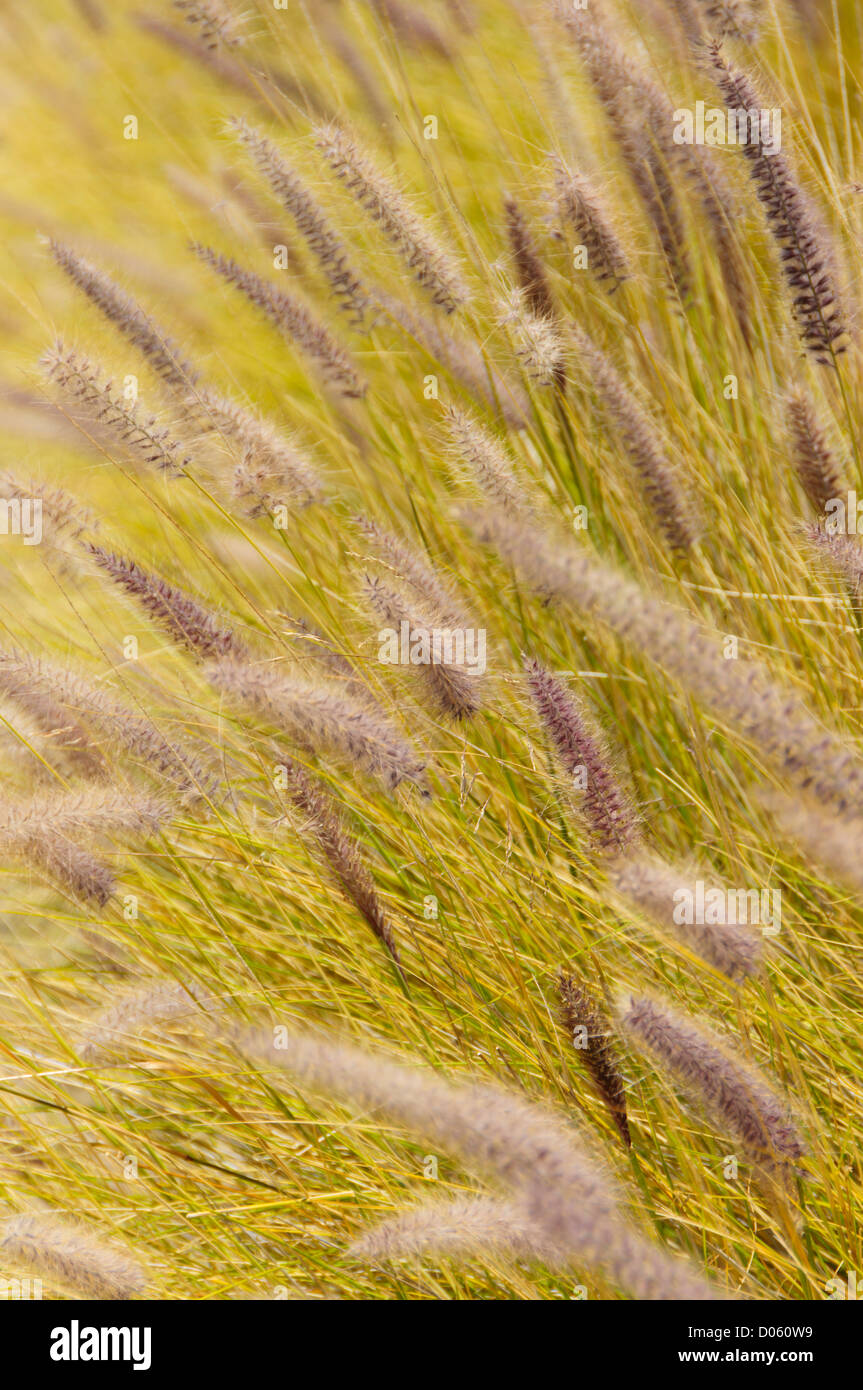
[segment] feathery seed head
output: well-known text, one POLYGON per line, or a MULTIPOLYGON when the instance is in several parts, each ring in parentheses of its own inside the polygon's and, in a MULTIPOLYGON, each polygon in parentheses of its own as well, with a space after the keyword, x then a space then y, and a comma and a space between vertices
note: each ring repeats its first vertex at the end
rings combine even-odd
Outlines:
POLYGON ((366 702, 357 701, 340 688, 286 675, 276 666, 228 660, 215 663, 207 669, 209 677, 217 687, 253 709, 309 752, 329 751, 341 756, 362 771, 379 778, 389 791, 403 782, 413 782, 425 788, 424 763, 411 745, 381 713, 366 702))
POLYGON ((235 469, 233 481, 234 491, 249 516, 258 516, 272 511, 276 505, 288 503, 301 508, 323 500, 323 488, 314 465, 305 455, 298 443, 269 422, 239 403, 210 390, 200 390, 187 400, 187 409, 206 431, 218 433, 242 451, 242 457, 235 469))
POLYGON ((25 482, 8 471, 0 474, 0 494, 9 503, 17 500, 23 506, 24 502, 39 503, 40 545, 48 547, 63 566, 69 568, 75 551, 68 548, 77 544, 83 534, 96 529, 96 522, 75 498, 64 490, 40 482, 31 478, 25 482))
POLYGON ((465 509, 461 516, 482 543, 491 545, 546 598, 553 597, 577 610, 585 621, 593 620, 648 656, 708 708, 729 723, 769 763, 795 785, 840 810, 863 812, 863 763, 838 735, 826 729, 795 692, 779 684, 764 665, 755 661, 731 662, 724 659, 722 633, 697 623, 568 539, 555 542, 545 531, 489 506, 481 512, 465 509))
POLYGON ((191 247, 196 256, 240 291, 270 319, 284 339, 306 354, 340 395, 358 398, 365 395, 368 386, 359 376, 348 354, 329 331, 295 295, 290 295, 251 270, 246 270, 234 260, 194 241, 191 247))
POLYGON ((43 354, 40 365, 78 416, 97 425, 108 442, 125 456, 175 475, 181 473, 190 460, 180 452, 181 446, 171 438, 168 430, 158 426, 153 418, 142 418, 137 404, 128 404, 114 392, 110 381, 104 379, 98 367, 80 354, 58 342, 56 346, 43 354))
POLYGON ((446 1081, 435 1073, 412 1068, 322 1036, 293 1032, 276 1048, 271 1033, 262 1030, 239 1039, 241 1049, 263 1064, 290 1072, 299 1082, 365 1109, 376 1108, 425 1139, 451 1149, 473 1170, 491 1174, 523 1202, 530 1227, 542 1232, 562 1264, 573 1261, 605 1272, 637 1297, 649 1299, 714 1299, 723 1295, 686 1263, 671 1257, 638 1234, 620 1215, 618 1193, 576 1131, 545 1109, 495 1085, 446 1081))
POLYGON ((267 316, 285 340, 301 349, 339 393, 352 398, 361 398, 368 387, 360 378, 347 352, 326 328, 297 297, 279 288, 254 272, 242 267, 234 260, 198 243, 192 243, 193 252, 225 280, 237 288, 259 309, 267 316))
POLYGON ((786 838, 800 847, 808 857, 858 893, 863 893, 863 818, 833 815, 805 798, 791 797, 781 792, 759 788, 754 797, 768 812, 786 838))
POLYGON ((526 298, 528 306, 532 313, 541 318, 553 320, 557 313, 545 269, 534 241, 532 234, 520 205, 512 196, 506 196, 504 202, 507 234, 513 256, 517 281, 526 298))
MULTIPOLYGON (((756 192, 764 210, 769 228, 779 248, 782 270, 792 297, 793 313, 803 345, 820 364, 835 365, 837 356, 845 350, 846 325, 840 304, 832 248, 810 202, 796 178, 784 153, 776 149, 766 152, 759 123, 747 122, 743 149, 756 192)), ((730 110, 751 112, 764 110, 765 103, 748 74, 728 64, 718 40, 708 43, 707 56, 714 78, 730 110)))
POLYGON ((660 88, 635 64, 615 41, 595 0, 587 11, 574 10, 562 0, 556 0, 557 14, 573 40, 619 146, 631 179, 654 230, 672 287, 684 305, 692 295, 692 272, 687 243, 687 229, 672 169, 681 148, 672 143, 672 107, 660 88))
POLYGON ((833 576, 843 581, 854 604, 859 604, 863 593, 863 547, 858 536, 828 529, 823 524, 813 523, 805 527, 804 534, 816 558, 827 567, 833 576))
POLYGON ((425 687, 432 702, 442 715, 455 719, 470 718, 481 707, 480 679, 458 655, 459 643, 466 657, 467 647, 464 627, 453 626, 445 620, 445 615, 429 612, 427 606, 409 600, 397 589, 386 585, 378 578, 367 574, 364 578, 364 591, 370 606, 390 631, 400 635, 404 630, 408 635, 411 653, 417 652, 417 660, 412 656, 410 670, 416 674, 425 687))
POLYGON ((513 428, 522 428, 527 424, 531 411, 530 401, 519 382, 499 374, 473 338, 447 327, 446 332, 433 317, 421 314, 384 292, 378 292, 376 300, 381 309, 434 361, 444 366, 456 383, 479 402, 483 402, 513 428))
POLYGON ((437 570, 417 548, 413 547, 366 516, 356 516, 355 521, 367 541, 373 546, 382 562, 391 568, 399 578, 408 584, 434 615, 434 622, 440 626, 456 626, 467 621, 458 600, 437 570))
POLYGON ((438 306, 449 314, 468 300, 468 290, 451 255, 440 246, 430 229, 410 207, 399 189, 376 165, 372 159, 340 125, 334 122, 316 129, 316 145, 331 169, 380 228, 383 234, 398 251, 420 285, 438 306))
POLYGON ((822 515, 831 500, 839 498, 844 490, 843 478, 827 439, 826 431, 819 422, 814 403, 806 391, 800 388, 787 395, 786 405, 796 472, 802 487, 817 514, 822 515))
POLYGON ((400 966, 400 956, 393 929, 368 869, 353 838, 346 831, 334 801, 319 781, 313 780, 294 760, 288 760, 285 766, 287 795, 303 819, 302 828, 309 836, 329 869, 342 893, 354 906, 389 953, 396 965, 400 966))
POLYGON ((9 1262, 29 1268, 54 1279, 88 1298, 110 1300, 125 1300, 145 1290, 145 1276, 138 1262, 118 1248, 98 1240, 84 1228, 59 1221, 51 1214, 40 1212, 21 1214, 0 1222, 0 1252, 9 1262))
POLYGON ((645 497, 671 549, 678 552, 688 550, 696 539, 692 503, 684 492, 676 470, 667 456, 657 429, 608 357, 583 330, 575 325, 574 334, 579 354, 585 364, 602 405, 618 431, 626 453, 639 480, 645 497))
POLYGON ((533 508, 515 476, 511 461, 502 443, 471 414, 452 404, 445 409, 445 420, 450 442, 449 453, 458 468, 467 470, 474 483, 493 502, 514 516, 531 517, 533 508))
POLYGON ((547 1234, 532 1220, 525 1204, 500 1198, 476 1196, 423 1205, 399 1214, 373 1227, 352 1244, 349 1252, 355 1259, 378 1263, 428 1256, 467 1259, 478 1256, 492 1256, 512 1259, 558 1261, 559 1253, 547 1234))
POLYGON ((614 774, 609 756, 597 731, 591 726, 582 703, 576 700, 561 680, 553 675, 535 659, 524 658, 524 667, 531 696, 542 724, 566 778, 577 788, 580 806, 597 847, 605 854, 618 853, 638 839, 638 824, 629 799, 614 774))
POLYGON ((409 46, 429 50, 444 58, 452 58, 453 50, 441 29, 425 14, 419 6, 403 4, 400 0, 371 0, 374 8, 378 10, 399 40, 409 46))
POLYGON ((778 1172, 800 1159, 806 1150, 787 1107, 753 1067, 738 1060, 723 1043, 685 1017, 645 997, 631 997, 621 1010, 621 1027, 639 1051, 646 1052, 658 1066, 678 1082, 689 1098, 701 1108, 720 1131, 742 1144, 750 1158, 768 1172, 778 1172))
POLYGON ((114 878, 109 868, 76 841, 83 839, 92 842, 93 837, 126 834, 148 835, 155 832, 168 814, 168 808, 162 803, 139 797, 128 797, 98 783, 80 792, 40 792, 27 799, 9 800, 0 807, 0 846, 18 861, 43 873, 79 899, 103 906, 114 892, 114 878))
POLYGON ((558 984, 562 1024, 567 1034, 584 1061, 625 1145, 629 1148, 632 1142, 627 1118, 625 1084, 611 1036, 611 1025, 597 1001, 586 988, 573 977, 561 971, 558 984))
POLYGON ((343 301, 359 324, 369 300, 359 277, 350 265, 346 248, 313 196, 284 158, 274 142, 240 118, 232 121, 231 126, 279 200, 292 217, 329 283, 333 293, 343 301))
POLYGON ((136 715, 101 686, 72 668, 48 662, 20 650, 0 651, 0 691, 17 702, 88 776, 105 775, 108 771, 103 751, 94 739, 94 733, 107 740, 110 745, 139 759, 147 771, 160 773, 183 788, 207 785, 210 780, 194 759, 168 741, 149 720, 136 715))
POLYGON ((588 268, 599 282, 608 284, 609 292, 613 293, 629 276, 628 261, 622 245, 598 196, 584 176, 573 172, 559 158, 554 163, 555 189, 558 217, 563 225, 570 228, 586 250, 588 268))
POLYGON ((516 354, 527 376, 539 386, 563 388, 566 382, 566 366, 564 342, 559 328, 554 319, 534 313, 524 290, 512 290, 501 307, 500 324, 508 328, 514 344, 516 354))
POLYGON ((186 21, 196 29, 201 42, 208 51, 223 48, 229 49, 237 47, 243 40, 240 31, 242 21, 217 0, 173 0, 174 8, 182 13, 186 21))
POLYGON ((115 1002, 88 1026, 80 1054, 83 1060, 91 1064, 115 1061, 134 1055, 135 1045, 144 1030, 152 1028, 164 1029, 167 1024, 190 1024, 197 1028, 209 1028, 220 1005, 209 993, 191 982, 169 984, 158 982, 140 988, 115 1002))
POLYGON ((95 562, 116 584, 137 601, 149 616, 177 642, 202 659, 227 656, 240 657, 243 651, 242 644, 232 631, 222 626, 218 619, 188 594, 159 577, 144 570, 133 560, 128 560, 94 545, 87 545, 87 550, 95 562))
POLYGON ((180 354, 175 344, 144 311, 129 294, 121 289, 105 274, 62 243, 51 239, 49 246, 55 260, 73 282, 118 329, 124 337, 146 357, 156 372, 169 386, 185 390, 198 378, 195 369, 180 354))
MULTIPOLYGON (((621 857, 608 867, 609 878, 614 888, 625 898, 636 905, 666 932, 730 979, 740 981, 759 974, 762 952, 762 939, 751 927, 735 921, 699 922, 696 914, 680 910, 682 889, 696 897, 693 879, 657 857, 640 850, 632 856, 621 857)), ((748 897, 745 892, 743 900, 748 904, 748 897)))

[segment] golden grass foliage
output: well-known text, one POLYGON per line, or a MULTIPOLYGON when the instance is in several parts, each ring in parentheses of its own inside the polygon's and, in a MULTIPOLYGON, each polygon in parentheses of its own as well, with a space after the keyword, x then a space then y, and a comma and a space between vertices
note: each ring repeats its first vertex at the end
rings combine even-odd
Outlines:
POLYGON ((591 1297, 820 1299, 832 1277, 863 1268, 860 1159, 863 789, 859 538, 828 530, 836 488, 860 487, 863 26, 854 0, 830 4, 516 0, 175 4, 48 0, 0 15, 0 422, 0 746, 6 777, 0 801, 0 1277, 31 1266, 58 1297, 452 1299, 591 1297), (739 100, 781 110, 781 153, 752 130, 736 145, 677 144, 679 111, 739 100), (677 919, 675 894, 781 904, 781 923, 677 919), (382 659, 387 628, 401 659, 382 659))

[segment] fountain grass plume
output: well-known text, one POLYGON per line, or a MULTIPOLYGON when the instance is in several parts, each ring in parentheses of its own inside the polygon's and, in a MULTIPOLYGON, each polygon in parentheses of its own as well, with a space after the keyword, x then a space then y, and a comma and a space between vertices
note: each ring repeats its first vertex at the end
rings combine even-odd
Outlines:
POLYGON ((80 1050, 81 1058, 90 1065, 121 1062, 135 1055, 136 1045, 145 1031, 154 1029, 163 1034, 166 1026, 192 1025, 196 1029, 209 1032, 222 1006, 205 990, 190 982, 173 982, 155 981, 139 987, 115 1000, 87 1025, 80 1050))
POLYGON ((278 665, 229 661, 214 662, 205 669, 213 684, 232 699, 254 709, 256 713, 309 753, 333 752, 359 771, 377 777, 390 792, 403 782, 415 783, 425 791, 424 763, 411 745, 380 711, 346 693, 344 688, 305 679, 283 671, 278 665))
POLYGON ((788 1176, 806 1150, 787 1104, 750 1064, 740 1061, 726 1044, 702 1026, 662 1004, 642 996, 629 998, 621 1005, 620 1026, 637 1050, 648 1054, 661 1070, 674 1079, 692 1102, 705 1112, 719 1133, 740 1144, 750 1159, 764 1172, 788 1176))
POLYGON ((659 431, 606 353, 601 350, 585 331, 576 325, 573 330, 578 352, 604 410, 618 433, 646 500, 670 549, 674 552, 687 551, 696 541, 696 529, 693 504, 667 454, 659 431))
POLYGON ((558 982, 561 1021, 567 1035, 575 1050, 579 1052, 625 1146, 630 1149, 632 1142, 627 1116, 625 1084, 615 1046, 612 1041, 612 1025, 597 1001, 584 985, 562 970, 558 982))
POLYGON ((417 4, 405 4, 400 0, 370 0, 373 6, 392 30, 397 40, 409 47, 413 47, 431 52, 444 59, 451 59, 454 54, 453 48, 441 28, 417 4))
POLYGON ((35 869, 80 901, 104 906, 114 892, 115 880, 110 868, 93 854, 90 847, 93 840, 123 835, 147 836, 155 833, 171 813, 167 803, 136 795, 129 795, 102 784, 92 784, 79 791, 39 791, 29 797, 9 797, 0 806, 0 844, 8 855, 25 867, 35 869))
POLYGON ((181 452, 182 446, 171 437, 168 429, 158 425, 155 418, 142 416, 138 404, 129 404, 113 390, 112 382, 106 379, 98 366, 79 353, 59 342, 43 354, 40 364, 61 395, 75 410, 76 423, 88 420, 99 427, 100 436, 125 457, 174 475, 180 475, 190 460, 181 452))
POLYGON ((5 800, 0 811, 0 823, 4 837, 54 834, 59 835, 88 835, 125 834, 148 835, 156 833, 170 814, 170 806, 167 800, 132 793, 99 783, 69 790, 48 790, 29 797, 5 800))
POLYGON ((863 894, 863 817, 835 816, 808 799, 793 798, 777 790, 758 788, 754 793, 755 801, 765 808, 785 838, 795 844, 811 862, 820 866, 840 883, 848 886, 858 894, 863 894))
POLYGON ((445 422, 449 455, 459 472, 467 475, 480 490, 494 503, 515 517, 530 517, 534 509, 516 476, 511 459, 502 440, 485 427, 474 415, 451 403, 445 410, 445 422))
POLYGON ((369 298, 358 275, 350 264, 347 250, 315 198, 286 160, 275 143, 243 119, 239 118, 229 123, 275 195, 294 220, 299 231, 318 263, 332 291, 352 314, 358 324, 362 321, 369 298))
POLYGON ((379 306, 400 329, 407 335, 435 362, 443 366, 457 384, 478 402, 483 403, 500 416, 512 428, 524 428, 531 414, 530 400, 519 381, 501 375, 474 338, 464 333, 456 333, 450 324, 428 314, 422 314, 380 289, 375 297, 379 306))
POLYGON ((572 791, 594 847, 602 856, 602 866, 612 886, 626 899, 637 904, 653 921, 728 977, 737 981, 758 973, 762 942, 752 931, 733 923, 686 923, 677 921, 675 894, 686 885, 685 876, 643 846, 641 826, 630 797, 616 775, 603 736, 586 714, 583 702, 576 700, 565 684, 535 660, 526 658, 524 664, 532 700, 565 776, 567 789, 572 791))
POLYGON ((575 46, 614 135, 630 177, 656 235, 670 281, 682 304, 691 300, 693 281, 685 218, 672 172, 673 159, 671 106, 660 89, 618 45, 597 1, 593 0, 588 10, 574 10, 562 0, 556 0, 555 10, 575 46))
POLYGON ((297 440, 251 409, 208 388, 201 388, 186 401, 186 408, 191 419, 206 431, 221 434, 228 444, 242 451, 240 460, 235 466, 233 481, 234 493, 249 516, 256 517, 272 511, 275 505, 289 503, 299 509, 324 500, 324 487, 316 467, 297 440))
POLYGON ((592 275, 601 283, 607 285, 609 293, 613 293, 630 275, 628 259, 607 212, 598 195, 584 176, 569 169, 562 159, 556 158, 553 163, 557 215, 562 226, 570 227, 587 253, 587 265, 592 275))
POLYGON ((577 700, 561 679, 555 676, 533 658, 525 657, 523 663, 530 694, 543 728, 551 743, 569 790, 578 804, 594 844, 604 854, 615 854, 626 850, 637 842, 640 834, 638 821, 631 799, 614 773, 609 753, 599 732, 588 718, 583 703, 577 700))
POLYGON ((94 738, 94 733, 107 741, 108 747, 138 759, 146 770, 166 777, 183 788, 206 785, 209 779, 193 755, 164 737, 153 722, 136 714, 99 684, 69 666, 49 662, 22 650, 0 650, 0 690, 24 708, 87 776, 109 775, 110 769, 105 750, 94 738))
POLYGON ((852 604, 858 607, 863 591, 863 547, 858 536, 828 529, 824 524, 812 523, 805 527, 803 534, 816 561, 830 572, 833 577, 843 581, 852 604))
POLYGON ((204 48, 210 50, 235 48, 242 42, 241 19, 217 0, 173 0, 174 8, 181 12, 185 21, 195 29, 198 37, 204 48))
MULTIPOLYGON (((839 299, 834 253, 825 231, 783 151, 774 149, 766 153, 760 125, 750 120, 746 124, 743 152, 771 233, 779 249, 782 271, 792 297, 793 313, 804 348, 821 364, 836 366, 836 359, 846 348, 846 323, 839 299)), ((709 67, 730 111, 761 112, 766 102, 747 73, 728 62, 717 39, 707 46, 709 67)))
POLYGON ((525 374, 536 386, 563 389, 566 382, 566 352, 563 336, 555 318, 536 313, 531 306, 529 296, 520 288, 507 293, 501 304, 499 322, 506 327, 512 340, 517 357, 525 374))
POLYGON ((529 225, 517 200, 509 194, 504 197, 504 207, 506 231, 513 259, 516 279, 525 297, 529 309, 539 318, 554 320, 556 316, 555 304, 544 265, 529 225))
POLYGON ((145 1291, 146 1279, 140 1263, 130 1254, 102 1240, 83 1227, 59 1220, 52 1214, 40 1211, 20 1214, 0 1221, 0 1254, 10 1263, 36 1271, 39 1275, 54 1279, 83 1297, 99 1300, 125 1300, 145 1291))
MULTIPOLYGON (((658 856, 640 848, 634 854, 618 857, 606 866, 610 883, 629 903, 633 903, 664 931, 731 980, 738 982, 760 974, 763 949, 762 938, 747 925, 734 922, 687 922, 685 913, 680 913, 681 891, 695 893, 695 875, 692 870, 682 871, 658 856)), ((735 904, 741 897, 748 904, 747 891, 720 889, 727 903, 733 893, 735 904)))
POLYGON ((792 783, 839 810, 863 809, 863 764, 851 747, 813 715, 797 692, 780 684, 764 664, 753 660, 728 662, 723 655, 723 634, 672 607, 581 546, 549 535, 547 531, 488 507, 481 512, 467 508, 461 514, 481 543, 490 544, 537 591, 574 609, 585 622, 598 622, 648 657, 759 752, 759 756, 792 783))
POLYGON ((310 841, 313 849, 321 857, 343 895, 356 909, 400 969, 400 953, 393 928, 356 841, 348 834, 334 800, 319 781, 312 779, 298 763, 289 759, 284 765, 285 791, 300 819, 299 832, 304 842, 310 841))
POLYGON ((464 625, 466 618, 459 600, 443 577, 420 550, 367 516, 360 515, 354 519, 363 536, 372 546, 381 562, 391 569, 399 579, 407 583, 417 596, 434 611, 436 621, 443 626, 464 625))
POLYGON ((39 500, 41 516, 41 545, 49 550, 61 569, 74 570, 77 556, 77 544, 85 534, 96 529, 96 521, 77 498, 63 489, 51 485, 32 477, 26 480, 6 470, 0 476, 0 495, 7 505, 7 514, 16 501, 23 509, 24 503, 39 500))
POLYGON ((127 292, 123 290, 107 275, 61 242, 52 239, 49 244, 54 259, 74 283, 133 346, 143 354, 155 371, 169 387, 187 390, 197 379, 197 374, 190 362, 183 358, 174 342, 137 303, 127 292))
POLYGON ((237 1037, 237 1047, 259 1065, 289 1073, 298 1084, 350 1103, 355 1108, 376 1110, 424 1139, 456 1153, 471 1170, 490 1175, 523 1200, 529 1222, 544 1233, 560 1259, 602 1273, 637 1297, 648 1299, 717 1299, 723 1294, 687 1263, 670 1255, 630 1227, 621 1213, 618 1191, 575 1130, 551 1112, 516 1093, 491 1084, 448 1081, 434 1072, 411 1067, 324 1036, 289 1030, 275 1045, 272 1030, 261 1030, 237 1037))
POLYGON ((822 516, 831 500, 838 499, 847 489, 839 466, 828 441, 826 430, 819 421, 815 406, 809 393, 803 387, 795 387, 786 395, 786 407, 795 471, 806 496, 817 515, 822 516))
POLYGON ((134 560, 126 559, 95 545, 87 545, 87 551, 98 566, 124 591, 137 601, 150 618, 178 643, 200 659, 231 657, 240 660, 246 655, 245 647, 235 634, 221 623, 220 619, 187 593, 139 566, 134 560))
POLYGON ((430 228, 413 210, 396 184, 379 169, 371 157, 343 126, 333 122, 317 128, 315 135, 316 146, 334 174, 345 186, 378 226, 385 237, 397 250, 420 286, 438 307, 450 314, 467 301, 469 291, 451 254, 443 248, 430 228))
POLYGON ((379 578, 366 574, 364 581, 364 592, 369 605, 378 617, 399 640, 402 631, 408 632, 411 653, 418 651, 422 659, 411 661, 409 669, 424 687, 432 703, 440 714, 456 720, 466 719, 476 714, 481 705, 480 677, 472 674, 458 655, 457 646, 460 637, 463 648, 465 641, 464 626, 450 624, 447 612, 432 611, 418 601, 410 600, 397 589, 386 585, 379 578))
POLYGON ((427 1204, 398 1213, 362 1234, 350 1247, 348 1253, 355 1259, 381 1265, 403 1259, 430 1257, 464 1260, 474 1258, 499 1258, 560 1263, 557 1249, 531 1217, 524 1203, 495 1197, 475 1196, 427 1204))
POLYGON ((235 260, 199 243, 192 243, 192 249, 196 256, 225 280, 239 289, 254 306, 261 310, 288 343, 298 348, 312 361, 323 377, 338 393, 350 398, 360 398, 366 394, 367 384, 360 377, 347 351, 299 299, 252 271, 239 265, 235 260))

